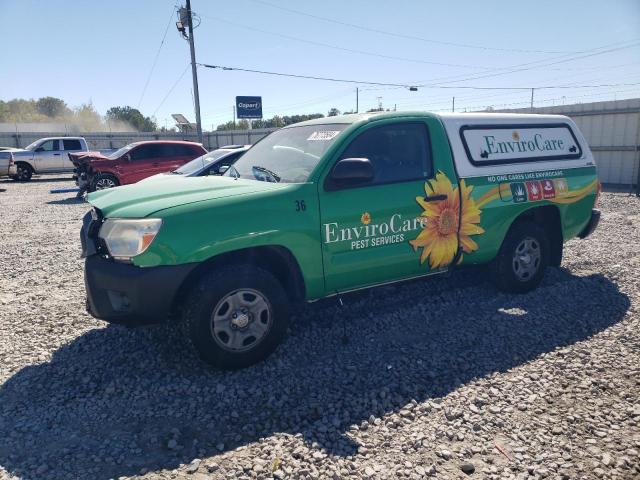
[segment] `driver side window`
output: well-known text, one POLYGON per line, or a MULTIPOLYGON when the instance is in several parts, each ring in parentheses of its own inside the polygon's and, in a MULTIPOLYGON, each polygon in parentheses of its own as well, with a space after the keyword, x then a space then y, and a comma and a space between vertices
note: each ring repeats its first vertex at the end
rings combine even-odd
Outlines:
POLYGON ((418 122, 412 123, 407 122, 370 128, 361 134, 349 145, 340 158, 367 158, 371 162, 374 172, 374 178, 369 185, 395 183, 429 178, 433 172, 430 141, 426 125, 418 122))
POLYGON ((60 149, 59 144, 59 140, 48 140, 44 142, 38 147, 39 152, 40 151, 59 151, 60 149))

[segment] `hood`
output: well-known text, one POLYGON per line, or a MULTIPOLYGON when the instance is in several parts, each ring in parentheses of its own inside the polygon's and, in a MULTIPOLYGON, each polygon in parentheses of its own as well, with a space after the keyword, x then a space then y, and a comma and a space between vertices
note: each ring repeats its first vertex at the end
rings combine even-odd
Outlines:
POLYGON ((14 153, 19 152, 32 152, 26 149, 9 147, 8 148, 4 147, 2 148, 0 148, 0 151, 5 152, 10 152, 14 153))
POLYGON ((138 181, 137 184, 150 182, 151 181, 155 181, 153 182, 160 181, 171 180, 181 178, 188 178, 183 175, 178 175, 172 174, 170 170, 169 172, 164 172, 152 175, 143 179, 138 181))
POLYGON ((80 164, 95 160, 108 160, 110 159, 98 151, 91 151, 87 152, 83 151, 82 152, 72 153, 68 153, 69 157, 73 163, 77 165, 80 164))
POLYGON ((142 218, 164 209, 192 203, 271 191, 286 188, 293 184, 280 184, 253 180, 216 176, 193 177, 185 178, 176 176, 160 182, 143 182, 90 193, 88 199, 89 203, 101 210, 105 217, 142 218))
POLYGON ((19 149, 15 148, 16 149, 1 150, 4 152, 9 152, 13 154, 15 156, 33 156, 34 152, 30 150, 23 149, 19 149))

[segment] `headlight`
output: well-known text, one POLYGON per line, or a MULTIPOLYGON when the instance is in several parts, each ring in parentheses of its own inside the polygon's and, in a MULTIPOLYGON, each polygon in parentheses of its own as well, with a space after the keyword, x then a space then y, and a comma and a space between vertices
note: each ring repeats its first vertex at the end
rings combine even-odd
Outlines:
POLYGON ((162 219, 107 219, 102 225, 99 232, 99 236, 105 243, 110 254, 117 260, 129 260, 134 256, 138 255, 144 252, 150 245, 159 231, 162 223, 162 219))

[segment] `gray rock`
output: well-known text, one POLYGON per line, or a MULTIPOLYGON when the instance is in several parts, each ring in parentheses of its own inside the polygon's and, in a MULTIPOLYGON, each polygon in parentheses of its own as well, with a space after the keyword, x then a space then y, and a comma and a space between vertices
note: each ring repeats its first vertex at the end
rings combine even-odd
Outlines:
POLYGON ((194 459, 187 467, 186 472, 189 474, 193 474, 197 472, 199 468, 201 463, 201 459, 194 459))

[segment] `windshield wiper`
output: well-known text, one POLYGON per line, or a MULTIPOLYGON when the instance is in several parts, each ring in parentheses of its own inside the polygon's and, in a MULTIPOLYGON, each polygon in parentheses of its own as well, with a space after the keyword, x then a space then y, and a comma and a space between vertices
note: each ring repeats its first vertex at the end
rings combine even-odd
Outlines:
POLYGON ((276 182, 280 182, 281 179, 282 178, 272 171, 264 167, 255 165, 251 168, 262 173, 265 173, 271 177, 276 182))

